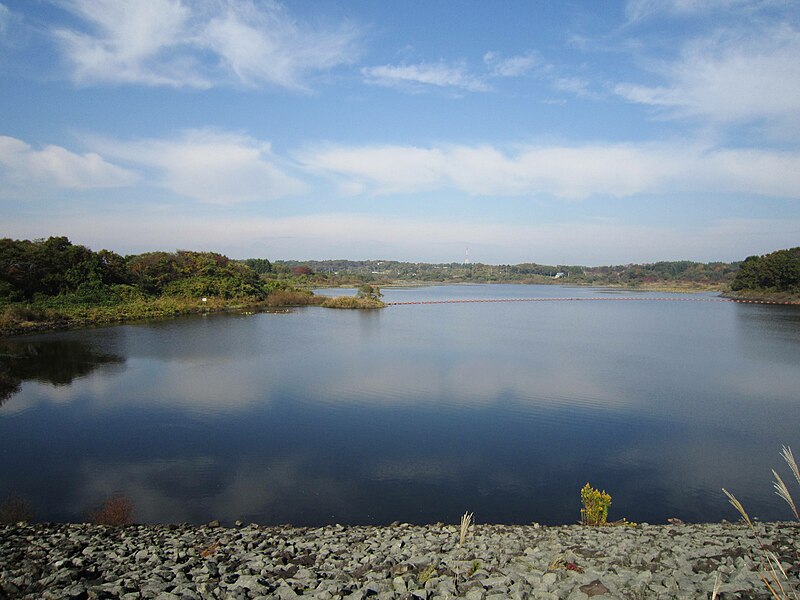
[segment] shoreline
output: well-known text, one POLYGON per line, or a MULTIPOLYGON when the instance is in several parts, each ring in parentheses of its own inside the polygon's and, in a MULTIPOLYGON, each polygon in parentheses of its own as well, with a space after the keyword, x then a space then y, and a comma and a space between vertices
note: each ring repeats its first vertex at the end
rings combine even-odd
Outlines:
MULTIPOLYGON (((373 310, 387 305, 381 302, 370 305, 354 305, 354 300, 351 296, 335 297, 324 295, 310 295, 299 300, 294 296, 290 302, 245 299, 227 300, 212 299, 207 303, 166 298, 155 299, 144 307, 138 306, 133 311, 128 305, 122 305, 116 310, 109 311, 107 307, 85 307, 73 310, 73 314, 54 314, 51 320, 31 321, 22 320, 12 324, 0 323, 0 339, 18 337, 33 334, 57 332, 174 319, 179 317, 204 314, 247 312, 267 312, 311 306, 340 309, 373 310)), ((548 282, 502 281, 492 282, 392 282, 378 287, 396 289, 438 286, 511 285, 558 285, 575 288, 586 288, 633 293, 658 292, 676 294, 716 293, 718 297, 735 302, 783 305, 800 305, 800 298, 792 295, 769 295, 726 291, 718 288, 699 286, 677 286, 650 284, 631 286, 608 284, 599 285, 575 282, 557 281, 548 282)), ((350 289, 359 287, 347 285, 320 289, 350 289)), ((31 307, 20 306, 24 311, 31 307)))
MULTIPOLYGON (((473 600, 493 598, 709 598, 719 576, 720 598, 770 598, 758 572, 759 544, 746 524, 720 523, 608 527, 474 524, 461 546, 457 527, 450 525, 341 526, 307 527, 249 525, 229 528, 210 525, 133 525, 119 528, 85 524, 0 524, 0 596, 11 598, 235 598, 239 599, 308 597, 329 600, 345 598, 425 599, 464 597, 473 600)), ((796 590, 800 568, 800 524, 783 522, 755 523, 764 546, 779 555, 796 590)))

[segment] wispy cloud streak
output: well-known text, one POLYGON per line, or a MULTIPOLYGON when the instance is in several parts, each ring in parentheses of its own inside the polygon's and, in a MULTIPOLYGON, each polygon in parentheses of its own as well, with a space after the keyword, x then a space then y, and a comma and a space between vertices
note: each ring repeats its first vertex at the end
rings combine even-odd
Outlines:
POLYGON ((360 34, 354 25, 347 23, 325 29, 315 29, 297 22, 283 5, 274 0, 266 0, 257 3, 250 0, 201 0, 190 3, 183 0, 149 0, 145 2, 130 2, 126 0, 59 0, 59 5, 81 21, 81 27, 59 27, 52 30, 71 69, 71 77, 77 84, 88 85, 102 83, 201 88, 230 84, 253 86, 269 85, 293 89, 306 89, 305 78, 308 74, 351 62, 358 53, 357 42, 360 34))
POLYGON ((479 78, 469 73, 465 65, 461 63, 448 63, 441 61, 437 63, 424 63, 409 65, 387 65, 363 68, 362 73, 367 83, 398 88, 411 91, 419 91, 426 87, 449 88, 477 92, 489 91, 489 86, 479 78))

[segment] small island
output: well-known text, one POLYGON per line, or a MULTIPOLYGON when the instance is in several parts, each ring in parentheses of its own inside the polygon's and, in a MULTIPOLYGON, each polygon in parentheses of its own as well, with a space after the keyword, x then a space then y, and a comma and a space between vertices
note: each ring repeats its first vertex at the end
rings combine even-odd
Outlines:
POLYGON ((289 277, 273 272, 270 262, 264 259, 234 260, 218 253, 180 250, 173 252, 152 252, 124 257, 109 250, 93 251, 62 236, 39 241, 0 239, 0 335, 76 327, 217 311, 317 305, 328 308, 373 309, 384 307, 379 289, 370 285, 362 285, 355 297, 325 297, 312 294, 301 272, 289 277))

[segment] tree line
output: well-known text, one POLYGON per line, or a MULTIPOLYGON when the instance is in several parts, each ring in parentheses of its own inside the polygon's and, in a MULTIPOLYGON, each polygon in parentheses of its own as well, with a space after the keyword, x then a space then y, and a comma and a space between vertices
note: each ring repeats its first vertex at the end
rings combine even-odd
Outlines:
POLYGON ((67 237, 51 237, 42 241, 0 239, 0 302, 33 302, 56 298, 78 304, 112 304, 132 299, 158 296, 195 297, 211 296, 224 299, 241 298, 263 299, 278 286, 262 278, 259 271, 247 264, 213 252, 199 252, 180 250, 173 252, 152 252, 124 257, 109 250, 93 251, 84 246, 72 244, 67 237))
POLYGON ((767 293, 800 294, 800 246, 788 249, 780 250, 765 255, 747 257, 741 264, 731 285, 732 290, 738 292, 756 292, 767 293))

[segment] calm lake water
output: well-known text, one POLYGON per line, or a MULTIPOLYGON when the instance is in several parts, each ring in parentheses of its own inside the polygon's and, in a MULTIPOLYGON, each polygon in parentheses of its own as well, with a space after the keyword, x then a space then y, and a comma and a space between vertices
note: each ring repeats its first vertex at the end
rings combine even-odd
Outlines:
MULTIPOLYGON (((800 308, 707 302, 556 302, 393 306, 380 311, 338 311, 312 307, 277 313, 215 315, 0 340, 0 499, 12 494, 29 499, 38 520, 80 520, 89 508, 117 490, 131 498, 139 522, 205 522, 211 520, 310 525, 327 523, 454 522, 468 509, 479 522, 569 524, 579 519, 579 489, 587 481, 612 493, 610 518, 659 523, 672 516, 695 522, 738 518, 720 491, 723 486, 735 493, 755 517, 788 520, 789 510, 771 489, 771 467, 789 476, 778 454, 783 443, 800 449, 800 308)), ((478 285, 383 290, 387 301, 632 295, 605 290, 554 286, 478 285)), ((679 298, 713 298, 702 294, 679 298)))

